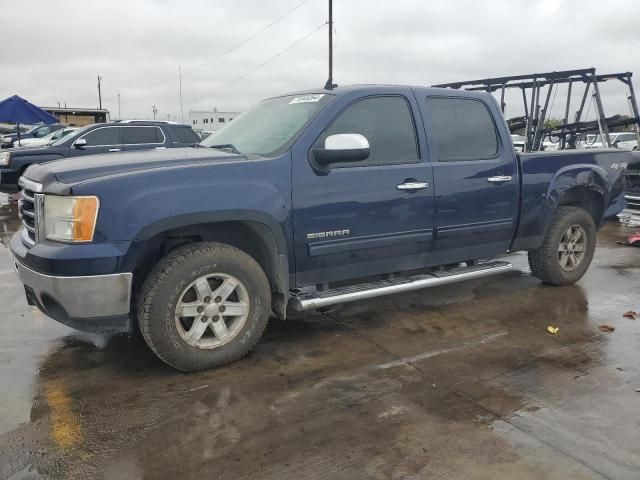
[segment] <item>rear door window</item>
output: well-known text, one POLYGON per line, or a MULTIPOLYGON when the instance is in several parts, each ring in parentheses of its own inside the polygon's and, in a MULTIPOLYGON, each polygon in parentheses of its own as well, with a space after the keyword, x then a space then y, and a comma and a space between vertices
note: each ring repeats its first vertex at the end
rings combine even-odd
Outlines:
POLYGON ((499 147, 498 138, 493 119, 486 105, 478 100, 466 98, 444 97, 431 97, 426 100, 428 112, 438 155, 439 161, 473 160, 490 159, 497 157, 499 147))
POLYGON ((164 135, 159 127, 151 126, 132 126, 130 127, 123 127, 123 134, 124 138, 123 143, 126 145, 155 144, 164 143, 164 135))
POLYGON ((189 127, 172 127, 171 131, 172 131, 178 142, 188 144, 199 143, 201 140, 195 132, 189 127))

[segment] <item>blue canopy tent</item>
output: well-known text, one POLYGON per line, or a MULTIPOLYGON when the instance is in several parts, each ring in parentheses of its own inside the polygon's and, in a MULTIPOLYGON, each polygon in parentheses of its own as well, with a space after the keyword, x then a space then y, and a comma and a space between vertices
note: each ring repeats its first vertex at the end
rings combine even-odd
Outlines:
POLYGON ((15 95, 0 102, 0 122, 9 122, 17 124, 17 128, 18 142, 20 139, 20 133, 19 124, 35 124, 40 123, 51 124, 58 123, 58 119, 49 113, 34 105, 17 95, 15 95))

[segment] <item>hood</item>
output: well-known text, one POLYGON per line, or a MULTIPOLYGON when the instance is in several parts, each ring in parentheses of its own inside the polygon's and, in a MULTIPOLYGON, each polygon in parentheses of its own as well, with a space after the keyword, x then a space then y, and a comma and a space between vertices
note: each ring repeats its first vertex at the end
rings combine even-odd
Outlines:
MULTIPOLYGON (((1 133, 0 138, 3 138, 8 137, 17 139, 17 135, 18 134, 15 132, 2 134, 1 133)), ((26 134, 26 132, 22 132, 21 134, 21 138, 31 138, 31 136, 26 134)))
POLYGON ((4 150, 11 152, 11 158, 27 156, 48 155, 52 154, 65 155, 68 151, 68 146, 51 146, 49 145, 31 146, 27 144, 26 146, 8 149, 4 150))
POLYGON ((46 190, 54 191, 46 188, 54 183, 65 184, 53 189, 57 192, 64 190, 64 186, 68 187, 84 181, 111 176, 162 168, 179 167, 189 167, 190 165, 215 162, 235 162, 248 160, 244 156, 207 148, 188 148, 159 149, 83 156, 68 158, 45 163, 32 165, 25 173, 25 177, 43 184, 46 190))

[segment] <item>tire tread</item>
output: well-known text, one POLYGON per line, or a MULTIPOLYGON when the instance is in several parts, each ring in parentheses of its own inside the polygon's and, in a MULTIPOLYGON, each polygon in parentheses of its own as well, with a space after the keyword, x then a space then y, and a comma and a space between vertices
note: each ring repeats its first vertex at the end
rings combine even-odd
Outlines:
MULTIPOLYGON (((554 241, 554 237, 559 233, 558 230, 571 218, 584 215, 588 215, 592 225, 593 221, 587 211, 578 207, 568 206, 561 206, 557 208, 550 226, 547 231, 539 248, 528 252, 528 261, 532 274, 546 283, 553 285, 565 285, 574 283, 577 279, 573 281, 558 273, 556 266, 558 262, 557 255, 557 246, 554 241)), ((585 258, 583 261, 590 263, 592 258, 585 258)), ((586 255, 592 257, 593 252, 585 252, 586 255)), ((595 232, 595 224, 593 228, 595 232)))
MULTIPOLYGON (((237 256, 242 261, 250 263, 256 274, 262 276, 261 280, 268 285, 268 281, 264 272, 257 262, 245 252, 229 245, 209 242, 186 245, 178 248, 159 261, 149 273, 146 278, 140 291, 137 308, 140 331, 145 341, 152 351, 164 362, 177 370, 186 371, 196 371, 207 367, 194 366, 194 368, 185 368, 173 362, 162 353, 162 349, 157 346, 150 333, 152 320, 151 313, 152 305, 156 298, 159 287, 178 265, 186 261, 190 258, 204 254, 208 255, 237 256)), ((267 322, 263 322, 260 331, 256 331, 251 340, 247 342, 242 350, 226 357, 223 361, 217 363, 216 366, 222 366, 238 360, 247 355, 261 337, 266 327, 267 322)))

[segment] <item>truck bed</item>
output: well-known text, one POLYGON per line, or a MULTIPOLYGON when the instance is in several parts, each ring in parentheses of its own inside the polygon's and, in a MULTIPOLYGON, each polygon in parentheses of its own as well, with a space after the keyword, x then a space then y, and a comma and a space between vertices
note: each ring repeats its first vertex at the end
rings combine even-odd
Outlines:
POLYGON ((553 216, 549 213, 555 207, 567 185, 573 184, 575 179, 586 185, 585 189, 604 194, 604 218, 615 215, 624 209, 624 170, 637 154, 629 151, 614 149, 590 149, 588 150, 571 150, 548 152, 518 153, 518 163, 521 170, 521 215, 512 250, 527 250, 538 245, 549 221, 553 216))

